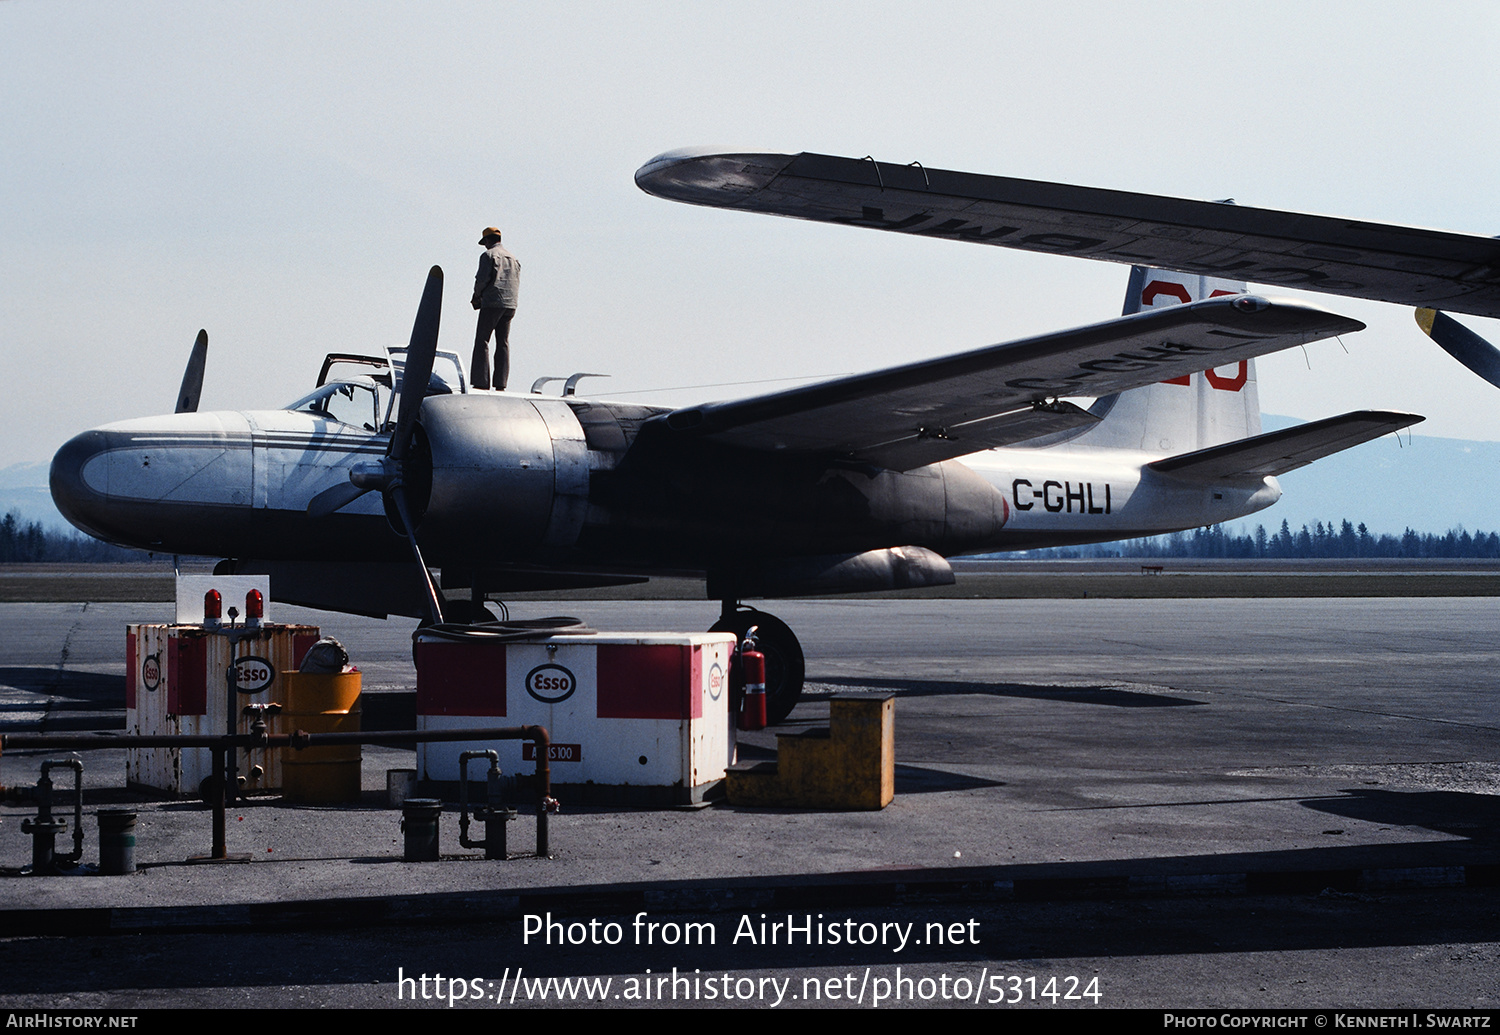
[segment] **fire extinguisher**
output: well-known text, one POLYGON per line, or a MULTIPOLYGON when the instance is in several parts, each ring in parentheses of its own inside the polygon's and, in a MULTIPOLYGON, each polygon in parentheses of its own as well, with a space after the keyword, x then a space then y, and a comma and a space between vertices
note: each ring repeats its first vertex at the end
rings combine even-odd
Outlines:
POLYGON ((765 656, 756 649, 755 635, 759 626, 752 626, 745 635, 739 651, 744 687, 744 693, 738 726, 741 730, 761 730, 767 726, 765 687, 765 656))

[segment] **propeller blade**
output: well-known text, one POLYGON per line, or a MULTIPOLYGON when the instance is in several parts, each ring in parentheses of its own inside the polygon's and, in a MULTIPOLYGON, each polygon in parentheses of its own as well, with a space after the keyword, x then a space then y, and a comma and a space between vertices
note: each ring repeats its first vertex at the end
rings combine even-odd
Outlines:
POLYGON ((1493 385, 1500 387, 1500 350, 1483 338, 1444 313, 1428 308, 1418 308, 1415 312, 1416 321, 1424 332, 1459 362, 1493 385))
POLYGON ((205 368, 208 343, 207 330, 200 329, 188 361, 180 387, 175 409, 175 413, 196 412, 200 401, 205 368))
POLYGON ((350 488, 358 491, 344 500, 345 487, 337 486, 323 491, 309 503, 309 514, 314 506, 345 505, 364 491, 377 488, 382 492, 388 518, 397 532, 408 540, 423 578, 429 616, 436 625, 443 622, 440 597, 417 542, 404 480, 417 420, 432 372, 439 335, 443 282, 441 267, 433 266, 430 270, 414 323, 398 390, 400 398, 396 425, 386 457, 380 465, 356 464, 350 471, 350 488))
POLYGON ((344 482, 333 486, 320 492, 311 499, 306 509, 308 516, 315 519, 325 517, 341 509, 371 490, 357 485, 351 482, 344 482))
POLYGON ((392 440, 390 457, 398 462, 405 459, 409 451, 414 428, 432 371, 438 340, 442 298, 443 274, 439 266, 432 266, 413 326, 400 387, 400 403, 396 428, 392 440))
POLYGON ((429 615, 434 624, 442 624, 444 620, 442 614, 439 594, 423 558, 411 522, 403 485, 397 484, 392 489, 390 496, 400 520, 423 578, 428 600, 429 615))

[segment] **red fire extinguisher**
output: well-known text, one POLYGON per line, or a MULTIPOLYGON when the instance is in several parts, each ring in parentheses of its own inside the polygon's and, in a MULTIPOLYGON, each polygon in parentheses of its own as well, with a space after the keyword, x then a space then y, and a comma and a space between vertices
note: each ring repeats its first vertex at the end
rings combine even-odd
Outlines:
POLYGON ((767 726, 765 687, 765 656, 756 649, 755 634, 759 626, 752 626, 747 632, 740 648, 740 657, 744 686, 744 694, 738 725, 741 730, 761 730, 767 726))

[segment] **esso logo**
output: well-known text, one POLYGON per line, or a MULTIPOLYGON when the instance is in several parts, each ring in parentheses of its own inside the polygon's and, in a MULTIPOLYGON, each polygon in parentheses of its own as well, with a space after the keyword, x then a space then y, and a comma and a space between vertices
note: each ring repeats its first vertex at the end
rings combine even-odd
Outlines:
POLYGON ((527 693, 535 699, 544 703, 557 703, 567 699, 574 693, 577 685, 576 678, 572 672, 563 666, 548 663, 534 668, 527 674, 524 683, 527 693))
POLYGON ((725 684, 725 674, 723 668, 718 662, 713 662, 709 669, 707 679, 707 687, 710 698, 715 701, 720 700, 725 684))
POLYGON ((147 692, 158 690, 161 680, 160 654, 151 654, 143 660, 141 671, 142 683, 147 692))
POLYGON ((259 693, 269 687, 275 677, 275 669, 267 658, 255 656, 235 659, 233 670, 233 680, 235 687, 240 693, 249 694, 259 693))

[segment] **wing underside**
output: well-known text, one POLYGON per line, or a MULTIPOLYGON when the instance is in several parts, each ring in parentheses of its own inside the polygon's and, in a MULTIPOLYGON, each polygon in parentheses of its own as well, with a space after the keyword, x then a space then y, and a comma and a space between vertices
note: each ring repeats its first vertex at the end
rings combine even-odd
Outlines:
POLYGON ((756 397, 677 410, 663 418, 671 431, 750 450, 810 454, 905 471, 989 448, 1021 442, 1095 422, 1097 418, 1062 397, 1100 396, 1227 364, 1362 328, 1359 322, 1301 302, 1244 295, 1145 311, 1094 325, 756 397))
POLYGON ((1500 318, 1500 241, 1481 236, 1118 191, 884 163, 817 154, 699 154, 674 151, 654 159, 636 173, 637 184, 647 192, 677 201, 1160 268, 1500 318))

